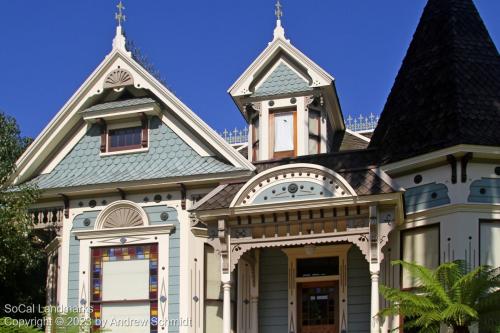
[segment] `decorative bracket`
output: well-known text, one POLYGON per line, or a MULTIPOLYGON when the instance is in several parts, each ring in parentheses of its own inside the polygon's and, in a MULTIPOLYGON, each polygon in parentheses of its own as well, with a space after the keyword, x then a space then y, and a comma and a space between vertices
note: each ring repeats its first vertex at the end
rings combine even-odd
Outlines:
POLYGON ((464 183, 467 181, 467 166, 470 161, 473 157, 473 153, 469 152, 462 157, 461 162, 461 182, 464 183))
POLYGON ((63 198, 64 206, 64 217, 68 219, 70 214, 70 202, 69 197, 63 194, 59 193, 59 195, 63 198))
POLYGON ((186 187, 183 183, 179 183, 180 189, 181 187, 180 193, 181 191, 181 208, 182 210, 186 210, 186 200, 187 192, 186 187))
POLYGON ((457 182, 457 160, 455 156, 453 155, 447 155, 447 158, 448 162, 451 166, 452 171, 451 178, 452 184, 456 184, 457 182))
POLYGON ((107 130, 107 126, 106 122, 103 118, 99 118, 98 120, 97 118, 97 123, 100 129, 100 134, 101 138, 100 149, 101 153, 105 153, 107 144, 106 142, 107 130))

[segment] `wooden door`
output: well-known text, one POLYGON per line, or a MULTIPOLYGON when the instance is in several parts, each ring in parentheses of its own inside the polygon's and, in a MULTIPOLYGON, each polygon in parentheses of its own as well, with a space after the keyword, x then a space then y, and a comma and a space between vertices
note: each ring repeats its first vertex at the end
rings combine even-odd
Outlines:
POLYGON ((318 282, 302 283, 297 286, 299 330, 299 333, 339 333, 339 294, 338 281, 329 281, 327 282, 318 282))

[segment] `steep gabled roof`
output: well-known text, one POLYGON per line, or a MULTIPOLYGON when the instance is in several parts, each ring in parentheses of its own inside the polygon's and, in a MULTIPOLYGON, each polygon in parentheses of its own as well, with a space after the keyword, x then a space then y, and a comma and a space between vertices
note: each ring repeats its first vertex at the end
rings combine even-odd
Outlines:
POLYGON ((274 38, 232 85, 228 91, 245 118, 247 118, 247 114, 242 111, 251 98, 259 99, 265 96, 277 96, 283 94, 302 92, 311 92, 315 90, 322 93, 324 98, 329 117, 335 130, 343 130, 345 126, 333 77, 298 49, 285 37, 285 33, 280 20, 278 20, 274 33, 274 38), (306 80, 305 82, 292 70, 287 64, 301 72, 306 80), (271 82, 264 81, 264 84, 259 84, 271 70, 275 70, 267 79, 272 78, 271 82), (270 83, 265 89, 256 91, 266 83, 270 83), (284 71, 276 72, 278 68, 284 71), (278 67, 274 67, 278 63, 278 67))
MULTIPOLYGON (((178 136, 196 150, 201 157, 211 157, 204 160, 212 160, 214 165, 221 166, 220 170, 229 171, 224 165, 230 165, 232 170, 244 170, 251 171, 255 168, 251 163, 234 149, 160 82, 135 60, 125 47, 125 38, 119 25, 113 44, 113 49, 57 114, 17 161, 16 171, 11 182, 15 184, 23 183, 40 175, 48 162, 54 160, 63 155, 62 151, 69 152, 72 147, 64 148, 78 138, 73 133, 82 133, 85 125, 82 119, 82 110, 89 111, 89 107, 96 102, 106 89, 106 81, 115 71, 126 71, 132 78, 133 88, 146 91, 165 107, 165 111, 161 115, 161 121, 178 136)), ((124 107, 123 103, 149 103, 149 99, 137 99, 129 102, 121 101, 110 106, 114 107, 119 106, 124 107)), ((97 107, 91 112, 110 107, 109 103, 97 107)), ((38 180, 48 178, 45 174, 38 180)), ((201 174, 206 174, 205 170, 201 170, 201 174)))
POLYGON ((499 54, 472 0, 429 0, 386 103, 378 125, 373 135, 370 145, 379 149, 382 162, 393 162, 460 144, 491 145, 500 145, 500 59, 499 54))
POLYGON ((100 156, 100 130, 98 125, 92 125, 84 136, 51 172, 42 174, 30 181, 31 184, 36 184, 39 189, 64 189, 69 187, 127 182, 213 174, 230 172, 245 169, 236 167, 213 156, 201 156, 157 117, 152 117, 149 125, 150 133, 149 150, 132 154, 100 156))

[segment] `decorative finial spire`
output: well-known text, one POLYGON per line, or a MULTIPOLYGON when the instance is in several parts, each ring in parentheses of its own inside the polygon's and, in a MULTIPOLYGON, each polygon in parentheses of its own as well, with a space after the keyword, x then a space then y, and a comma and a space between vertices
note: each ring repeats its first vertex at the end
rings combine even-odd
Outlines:
POLYGON ((285 36, 284 30, 281 24, 281 19, 283 15, 282 5, 281 4, 280 0, 276 0, 275 9, 276 23, 276 27, 274 31, 274 40, 278 39, 276 38, 281 38, 286 39, 285 36))
POLYGON ((121 0, 120 0, 119 4, 115 7, 119 8, 117 13, 115 13, 115 19, 117 20, 119 28, 120 27, 122 26, 122 22, 126 21, 126 15, 123 14, 123 11, 125 8, 121 0))
POLYGON ((123 52, 127 52, 126 47, 126 40, 122 30, 122 22, 126 21, 126 16, 122 13, 125 8, 121 0, 120 1, 116 7, 117 7, 119 12, 115 13, 115 18, 117 22, 116 33, 116 35, 113 41, 113 49, 117 49, 123 51, 123 52))
POLYGON ((280 0, 277 0, 276 4, 275 5, 275 14, 278 21, 281 21, 281 17, 283 16, 282 6, 280 2, 280 0))

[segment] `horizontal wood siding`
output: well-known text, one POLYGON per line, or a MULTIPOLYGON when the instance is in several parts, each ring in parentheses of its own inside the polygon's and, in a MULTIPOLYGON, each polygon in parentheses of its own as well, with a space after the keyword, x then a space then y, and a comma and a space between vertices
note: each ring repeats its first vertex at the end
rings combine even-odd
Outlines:
MULTIPOLYGON (((71 231, 69 245, 69 254, 68 277, 68 307, 75 307, 80 306, 79 301, 79 267, 80 245, 80 241, 76 239, 76 237, 71 231)), ((73 221, 72 231, 93 229, 96 218, 100 211, 94 211, 90 212, 85 212, 76 216, 73 221), (90 221, 90 225, 86 226, 85 227, 84 222, 87 217, 90 221)))
POLYGON ((288 298, 288 259, 285 253, 278 249, 262 249, 260 256, 260 279, 259 320, 259 333, 287 333, 288 310, 287 308, 288 298))
POLYGON ((371 304, 370 300, 371 294, 371 284, 368 263, 363 255, 357 246, 354 245, 349 249, 347 263, 348 261, 348 332, 359 333, 370 332, 370 310, 371 304))

